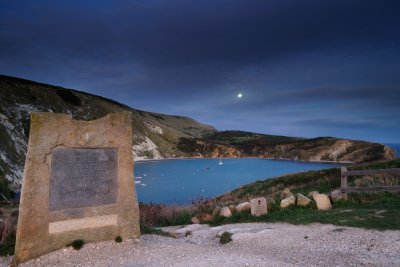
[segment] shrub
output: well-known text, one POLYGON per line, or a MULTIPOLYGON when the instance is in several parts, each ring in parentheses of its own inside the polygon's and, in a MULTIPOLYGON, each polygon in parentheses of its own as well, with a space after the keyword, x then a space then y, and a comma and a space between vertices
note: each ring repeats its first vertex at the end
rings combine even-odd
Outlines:
POLYGON ((140 223, 142 231, 148 228, 152 228, 162 226, 189 224, 192 214, 192 209, 185 207, 172 207, 164 205, 151 203, 149 204, 139 203, 140 215, 140 223))
POLYGON ((122 242, 122 237, 120 236, 118 236, 115 238, 115 242, 120 243, 122 242))
POLYGON ((232 233, 228 232, 225 231, 221 236, 220 239, 220 243, 222 244, 226 244, 232 241, 232 233))
POLYGON ((66 246, 71 246, 76 250, 80 250, 84 245, 84 241, 81 239, 77 240, 75 240, 71 243, 66 246))

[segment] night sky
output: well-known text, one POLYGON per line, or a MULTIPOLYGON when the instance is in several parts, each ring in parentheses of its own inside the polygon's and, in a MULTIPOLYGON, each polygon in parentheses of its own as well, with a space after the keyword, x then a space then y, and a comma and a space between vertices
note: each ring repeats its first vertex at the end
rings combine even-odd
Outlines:
POLYGON ((201 122, 215 126, 219 130, 236 129, 263 133, 305 137, 332 136, 381 142, 400 142, 400 1, 336 0, 332 1, 312 0, 230 0, 100 1, 43 1, 1 0, 0 5, 0 74, 14 76, 88 92, 113 99, 138 109, 168 114, 189 116, 201 122))

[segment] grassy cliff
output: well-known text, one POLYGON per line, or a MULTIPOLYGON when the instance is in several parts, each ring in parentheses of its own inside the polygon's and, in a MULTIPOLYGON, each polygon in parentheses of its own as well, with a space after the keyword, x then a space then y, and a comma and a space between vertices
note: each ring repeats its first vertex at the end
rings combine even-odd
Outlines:
MULTIPOLYGON (((100 118, 110 113, 122 111, 128 111, 132 114, 133 140, 133 155, 135 159, 149 159, 187 157, 252 157, 279 158, 309 161, 322 161, 320 160, 363 162, 394 158, 394 151, 384 145, 365 142, 327 137, 311 139, 269 135, 238 131, 226 131, 218 132, 214 127, 200 123, 188 117, 168 115, 138 110, 106 98, 74 90, 7 76, 0 76, 0 192, 7 198, 20 187, 21 183, 29 133, 31 112, 52 112, 69 114, 73 118, 81 120, 92 120, 100 118)), ((4 197, 0 195, 0 201, 4 197)))

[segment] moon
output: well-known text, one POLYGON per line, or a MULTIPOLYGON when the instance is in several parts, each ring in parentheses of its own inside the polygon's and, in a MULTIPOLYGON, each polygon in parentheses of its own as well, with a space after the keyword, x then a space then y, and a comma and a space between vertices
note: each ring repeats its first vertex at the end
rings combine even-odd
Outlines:
POLYGON ((238 98, 242 98, 243 96, 242 92, 241 94, 240 92, 237 96, 238 98))

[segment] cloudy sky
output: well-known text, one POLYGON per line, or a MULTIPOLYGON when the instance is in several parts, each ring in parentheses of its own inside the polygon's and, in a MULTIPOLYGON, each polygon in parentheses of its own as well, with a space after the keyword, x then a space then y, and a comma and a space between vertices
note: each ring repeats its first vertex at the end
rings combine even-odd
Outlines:
POLYGON ((1 0, 0 5, 0 74, 14 76, 80 90, 114 99, 135 108, 168 114, 185 115, 222 130, 237 129, 264 133, 306 137, 333 136, 383 142, 400 142, 400 1, 337 0, 333 1, 309 0, 167 0, 113 1, 1 0))

